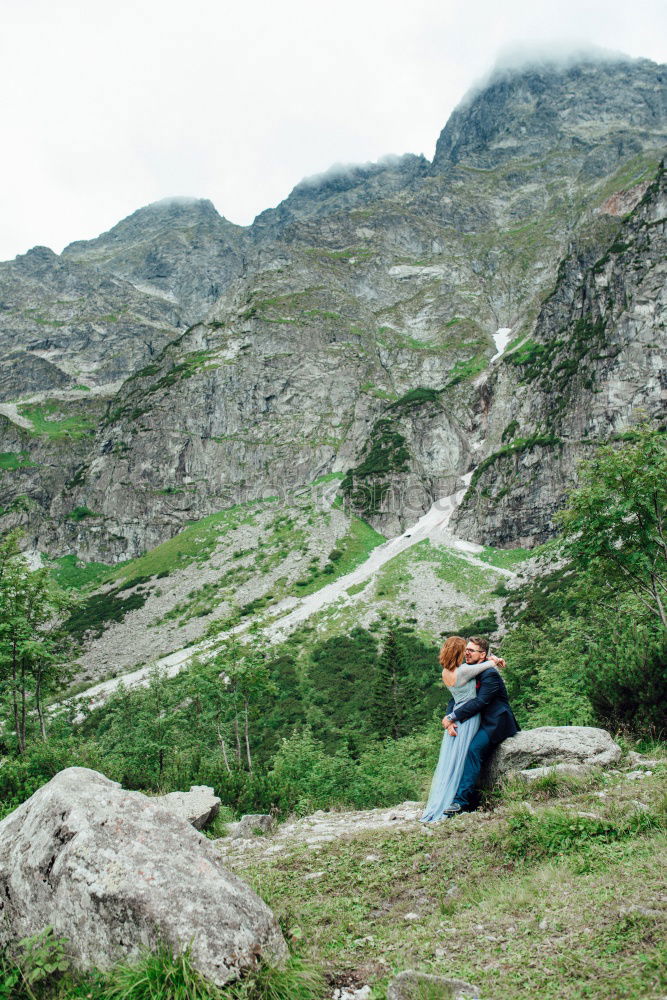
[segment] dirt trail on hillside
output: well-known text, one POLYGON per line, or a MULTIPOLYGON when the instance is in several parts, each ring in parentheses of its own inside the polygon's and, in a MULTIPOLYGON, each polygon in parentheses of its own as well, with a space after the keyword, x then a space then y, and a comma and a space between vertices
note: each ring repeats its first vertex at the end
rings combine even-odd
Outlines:
MULTIPOLYGON (((341 598, 347 601, 353 601, 362 594, 352 596, 347 593, 348 588, 367 581, 374 575, 390 560, 415 545, 425 540, 444 545, 459 552, 472 564, 483 568, 487 571, 510 577, 515 575, 512 571, 496 568, 477 558, 476 554, 483 551, 483 547, 458 538, 449 531, 449 521, 464 496, 472 474, 468 474, 464 479, 465 487, 453 495, 438 500, 413 526, 400 535, 375 548, 364 563, 356 569, 296 603, 292 598, 293 609, 278 621, 265 627, 264 634, 274 641, 284 639, 289 631, 312 615, 341 598)), ((275 611, 291 606, 286 602, 277 605, 275 611)))
MULTIPOLYGON (((365 562, 354 570, 318 591, 301 599, 289 597, 272 607, 270 612, 281 617, 260 627, 259 634, 274 643, 284 640, 294 628, 327 606, 341 600, 351 603, 362 595, 348 595, 348 588, 369 580, 390 560, 415 545, 427 539, 457 551, 473 565, 480 567, 490 573, 511 577, 515 575, 513 571, 491 566, 475 556, 483 547, 458 538, 450 532, 449 525, 452 515, 462 500, 472 474, 468 474, 464 479, 465 487, 453 495, 439 499, 411 528, 400 535, 376 547, 365 562)), ((99 707, 122 683, 127 687, 140 687, 148 685, 152 673, 157 669, 166 677, 173 677, 186 667, 195 656, 204 658, 226 638, 237 636, 242 639, 251 627, 251 621, 246 621, 215 637, 163 657, 137 670, 94 685, 74 697, 75 701, 90 708, 99 707)))

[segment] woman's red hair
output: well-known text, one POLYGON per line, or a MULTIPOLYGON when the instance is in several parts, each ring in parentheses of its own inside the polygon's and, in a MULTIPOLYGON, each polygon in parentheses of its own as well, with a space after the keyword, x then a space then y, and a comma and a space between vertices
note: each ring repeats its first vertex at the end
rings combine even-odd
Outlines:
POLYGON ((452 636, 447 638, 442 647, 439 654, 439 662, 442 668, 448 670, 452 670, 459 666, 463 660, 466 644, 466 640, 459 636, 452 636))

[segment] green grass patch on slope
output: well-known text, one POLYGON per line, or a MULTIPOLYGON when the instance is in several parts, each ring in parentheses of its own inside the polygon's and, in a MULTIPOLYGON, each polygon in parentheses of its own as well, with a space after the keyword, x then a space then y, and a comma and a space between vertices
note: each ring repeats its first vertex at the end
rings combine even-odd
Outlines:
POLYGON ((460 360, 456 362, 451 371, 447 384, 448 388, 456 385, 463 381, 471 380, 484 371, 488 364, 488 360, 486 356, 482 354, 477 354, 464 361, 460 360))
POLYGON ((476 554, 476 558, 488 563, 492 566, 503 569, 512 570, 518 565, 526 560, 539 554, 542 547, 530 550, 521 548, 501 549, 490 547, 485 547, 481 553, 476 554))
POLYGON ((308 575, 295 583, 295 593, 299 596, 305 596, 318 590, 341 577, 351 572, 364 562, 376 547, 386 541, 385 537, 378 532, 363 520, 353 516, 346 535, 339 539, 322 569, 313 568, 308 575))
POLYGON ((23 404, 18 407, 18 413, 32 423, 32 433, 45 436, 54 439, 81 438, 93 434, 95 427, 95 422, 90 416, 78 411, 68 415, 64 403, 55 401, 47 401, 39 404, 23 404))
POLYGON ((194 562, 206 562, 213 552, 220 538, 240 525, 253 523, 255 510, 259 505, 273 502, 270 498, 266 500, 250 501, 207 516, 188 526, 172 538, 141 556, 125 564, 114 573, 115 578, 126 581, 139 577, 165 576, 176 570, 184 568, 194 562))
POLYGON ((497 575, 490 566, 488 571, 446 548, 434 545, 426 539, 387 562, 378 575, 377 594, 387 599, 395 598, 409 581, 413 574, 419 572, 418 563, 429 563, 437 578, 451 585, 457 590, 468 597, 476 599, 491 591, 497 580, 497 575))
POLYGON ((51 574, 59 585, 67 589, 83 590, 100 583, 105 579, 110 577, 117 568, 103 563, 94 562, 86 563, 77 559, 76 555, 72 554, 55 559, 50 565, 51 574))
POLYGON ((4 470, 8 471, 22 468, 31 467, 35 465, 31 460, 29 454, 26 452, 13 453, 15 452, 8 452, 6 453, 0 453, 0 470, 4 470))

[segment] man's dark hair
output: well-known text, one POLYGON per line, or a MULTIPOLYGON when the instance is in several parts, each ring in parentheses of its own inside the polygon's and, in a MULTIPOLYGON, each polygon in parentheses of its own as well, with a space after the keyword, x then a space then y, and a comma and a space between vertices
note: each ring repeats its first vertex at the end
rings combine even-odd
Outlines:
POLYGON ((486 654, 488 654, 489 648, 489 641, 483 637, 479 637, 473 636, 468 638, 468 642, 474 643, 476 645, 486 654))

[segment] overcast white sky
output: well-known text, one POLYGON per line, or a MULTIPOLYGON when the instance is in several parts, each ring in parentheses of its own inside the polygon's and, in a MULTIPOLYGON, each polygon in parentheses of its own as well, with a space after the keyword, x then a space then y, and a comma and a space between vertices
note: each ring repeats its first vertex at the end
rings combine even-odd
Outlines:
POLYGON ((207 197, 230 221, 248 225, 257 213, 280 202, 299 180, 339 162, 366 162, 388 154, 423 153, 431 159, 438 134, 465 91, 494 65, 500 51, 509 46, 590 44, 667 62, 667 6, 663 0, 352 0, 178 0, 0 0, 0 86, 3 97, 0 226, 0 261, 42 243, 59 252, 69 241, 96 236, 142 205, 172 195, 207 197))

